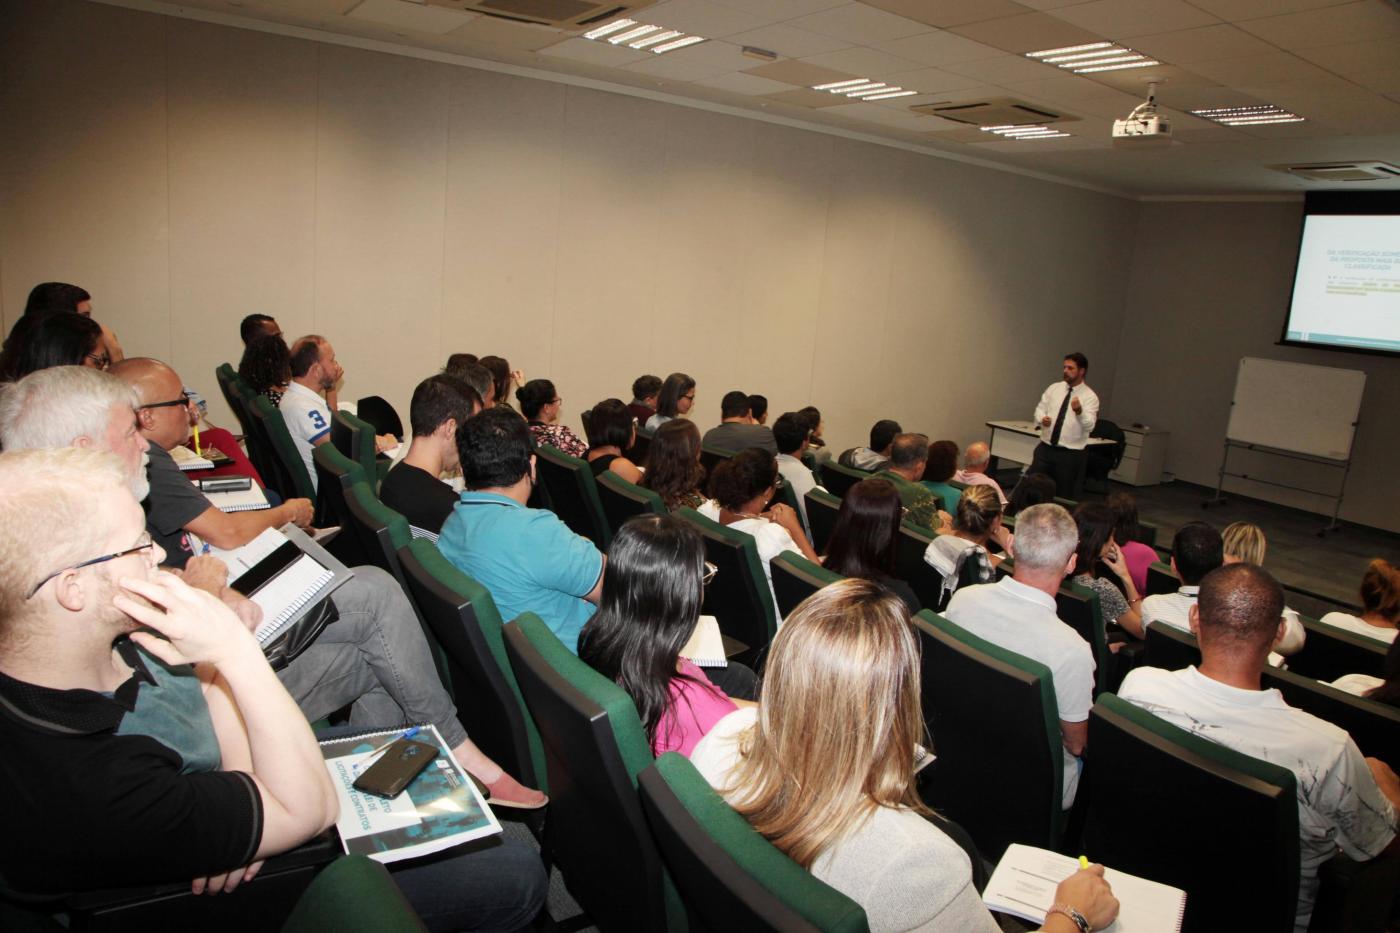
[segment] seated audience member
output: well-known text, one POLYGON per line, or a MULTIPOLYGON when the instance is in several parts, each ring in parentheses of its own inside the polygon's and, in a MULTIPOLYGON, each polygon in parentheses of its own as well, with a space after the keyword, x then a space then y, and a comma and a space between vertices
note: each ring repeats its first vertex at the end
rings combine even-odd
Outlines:
POLYGON ((240 336, 245 347, 261 337, 273 336, 282 337, 283 333, 277 321, 270 316, 258 313, 246 315, 240 323, 240 336))
POLYGON ((649 445, 644 472, 640 485, 656 493, 670 511, 683 507, 698 509, 707 500, 701 489, 706 477, 705 469, 700 460, 701 446, 699 429, 687 419, 671 419, 657 429, 649 445))
POLYGON ((814 406, 807 406, 795 413, 804 421, 809 431, 808 439, 809 445, 808 451, 814 463, 819 466, 829 462, 833 459, 831 450, 827 447, 823 436, 824 424, 820 410, 814 406))
POLYGON ((1011 492, 1008 503, 1003 513, 1006 516, 1014 516, 1034 505, 1053 502, 1055 498, 1055 487, 1053 479, 1044 474, 1029 474, 1023 476, 1011 492))
POLYGON ((1332 686, 1350 693, 1390 705, 1400 707, 1400 640, 1392 641, 1384 662, 1382 678, 1364 674, 1348 674, 1332 682, 1332 686))
MULTIPOLYGON (((610 547, 599 609, 584 627, 579 640, 579 657, 620 686, 632 698, 654 755, 674 750, 688 757, 701 737, 719 720, 738 707, 726 692, 709 679, 709 672, 679 654, 696 628, 703 599, 705 569, 704 546, 700 535, 684 522, 671 516, 636 516, 622 526, 610 547)), ((731 662, 731 667, 743 669, 750 699, 756 682, 751 671, 731 662)))
POLYGON ((956 513, 961 491, 949 483, 956 472, 959 452, 956 442, 943 440, 928 444, 927 457, 921 483, 928 490, 941 498, 943 508, 951 514, 956 513))
POLYGON ((511 369, 508 361, 501 357, 492 354, 479 359, 478 363, 492 375, 495 389, 494 395, 496 407, 514 410, 509 401, 512 381, 518 389, 522 389, 526 384, 522 371, 511 369))
POLYGON ((1176 593, 1151 595, 1143 600, 1141 612, 1143 629, 1153 621, 1159 621, 1183 631, 1189 631, 1189 612, 1196 601, 1201 578, 1224 563, 1223 541, 1219 532, 1207 523, 1194 521, 1181 526, 1173 538, 1170 562, 1171 569, 1182 584, 1176 593))
MULTIPOLYGON (((844 580, 814 593, 794 611, 771 645, 759 707, 740 709, 721 720, 698 745, 691 759, 712 786, 771 843, 820 880, 858 902, 875 933, 906 930, 995 933, 1000 928, 974 889, 970 859, 919 797, 914 780, 915 749, 925 734, 920 699, 921 662, 918 642, 901 601, 868 580, 844 580)), ((1080 913, 1095 930, 1109 925, 1117 915, 1118 905, 1097 864, 1062 881, 1054 902, 1080 913)), ((1080 926, 1066 914, 1051 912, 1042 930, 1078 933, 1080 926)))
POLYGON ((533 379, 517 390, 516 394, 522 413, 527 420, 530 432, 538 446, 550 446, 576 458, 584 458, 588 449, 587 443, 559 421, 559 417, 562 400, 558 395, 552 382, 546 379, 533 379))
MULTIPOLYGON (((538 808, 546 801, 540 792, 523 788, 476 748, 458 722, 452 703, 441 685, 419 621, 397 581, 380 569, 368 566, 355 568, 353 577, 335 591, 332 601, 340 617, 277 675, 310 721, 321 719, 352 703, 350 722, 357 727, 428 721, 436 725, 461 765, 485 782, 501 805, 538 808)), ((148 480, 145 460, 157 450, 143 439, 135 406, 140 402, 130 385, 113 375, 75 367, 62 367, 36 373, 0 392, 0 442, 6 450, 67 447, 96 448, 117 455, 127 472, 129 488, 137 499, 149 499, 147 525, 150 534, 150 515, 165 510, 166 486, 157 475, 148 480)), ((228 568, 213 556, 186 557, 182 575, 186 583, 220 597, 254 630, 262 620, 259 607, 226 586, 228 568)), ((310 516, 307 500, 292 500, 310 516)), ((133 360, 127 365, 143 365, 151 361, 133 360)), ((187 491, 197 491, 184 479, 187 491)), ((172 564, 177 555, 164 555, 172 564)))
POLYGON ((638 377, 632 384, 632 400, 627 407, 630 414, 639 425, 645 425, 656 412, 657 401, 662 387, 662 380, 657 376, 648 374, 638 377))
POLYGON ((1392 644, 1396 642, 1397 629, 1400 625, 1400 570, 1384 559, 1376 558, 1369 563, 1361 583, 1360 594, 1363 613, 1359 616, 1337 611, 1327 613, 1319 621, 1392 644))
POLYGON ((444 366, 444 371, 451 375, 457 375, 454 371, 459 370, 463 367, 479 363, 479 356, 470 353, 460 352, 450 354, 444 366))
POLYGON ((1128 567, 1133 584, 1139 594, 1145 593, 1148 567, 1158 559, 1155 549, 1141 541, 1142 530, 1140 526, 1136 501, 1130 492, 1114 492, 1107 496, 1106 503, 1113 516, 1113 538, 1128 567))
POLYGON ((645 423, 646 429, 655 433, 665 422, 687 415, 692 409, 696 393, 696 381, 686 374, 677 372, 666 377, 658 394, 655 413, 645 423))
POLYGON ((1080 534, 1076 560, 1078 572, 1073 579, 1098 595, 1103 622, 1107 625, 1115 623, 1138 640, 1144 637, 1141 609, 1142 598, 1114 536, 1114 516, 1108 506, 1100 503, 1083 502, 1076 507, 1073 514, 1080 534), (1109 576, 1110 572, 1118 580, 1117 585, 1109 576))
MULTIPOLYGON (((93 307, 90 293, 78 286, 66 283, 51 282, 38 284, 28 294, 24 315, 40 317, 56 313, 70 312, 91 318, 93 307)), ((114 332, 109 327, 100 324, 103 347, 112 363, 124 359, 122 348, 114 332)))
POLYGON ((586 425, 589 444, 586 458, 595 477, 609 471, 634 484, 641 481, 643 474, 636 464, 624 454, 632 447, 635 437, 635 421, 627 407, 619 399, 607 399, 597 404, 591 412, 586 425))
POLYGON ((33 372, 57 366, 82 366, 106 370, 112 362, 104 346, 101 327, 92 318, 69 312, 20 317, 11 331, 0 357, 0 382, 15 381, 33 372))
POLYGON ((1318 868, 1340 849, 1353 859, 1366 860, 1382 854, 1395 857, 1400 784, 1391 768, 1375 759, 1365 759, 1344 730, 1288 705, 1276 689, 1261 689, 1261 674, 1272 647, 1282 633, 1283 592, 1276 580, 1256 565, 1241 563, 1213 570, 1199 582, 1199 598, 1189 608, 1189 627, 1199 640, 1202 664, 1171 672, 1154 668, 1138 668, 1127 675, 1118 692, 1122 698, 1187 731, 1250 756, 1284 766, 1296 774, 1301 856, 1301 873, 1295 931, 1307 930, 1316 896, 1318 868))
MULTIPOLYGON (((1223 564, 1249 563, 1262 567, 1266 551, 1266 538, 1261 528, 1245 521, 1228 524, 1222 532, 1223 564)), ((1283 613, 1285 624, 1285 634, 1274 647, 1270 663, 1276 666, 1282 665, 1281 657, 1294 654, 1303 647, 1306 637, 1306 631, 1297 612, 1285 606, 1283 613)))
POLYGON ((579 632, 593 614, 600 597, 605 559, 589 540, 573 533, 553 512, 526 507, 536 480, 534 447, 528 425, 510 409, 487 409, 458 426, 457 444, 466 488, 442 529, 437 543, 442 555, 489 590, 503 619, 513 619, 524 612, 535 612, 569 650, 576 653, 579 632))
POLYGON ((1005 539, 1001 526, 1001 505, 992 488, 984 486, 970 486, 961 497, 953 519, 951 533, 937 535, 925 549, 924 560, 942 575, 945 599, 957 590, 968 562, 973 564, 977 584, 995 581, 995 567, 1001 564, 1003 557, 989 554, 986 545, 993 538, 1005 539))
POLYGON ((885 480, 872 478, 854 484, 843 499, 823 560, 826 569, 844 576, 873 580, 898 596, 912 616, 922 608, 916 595, 907 582, 895 576, 899 529, 903 515, 903 507, 893 486, 885 480))
POLYGON ((147 504, 147 529, 166 553, 168 566, 182 568, 204 543, 222 549, 240 548, 268 528, 276 528, 290 522, 306 528, 312 520, 312 502, 298 497, 268 509, 226 513, 215 506, 177 466, 168 451, 188 440, 190 432, 191 405, 183 393, 179 374, 159 361, 134 357, 115 366, 112 372, 135 390, 137 423, 141 434, 148 444, 150 492, 147 504))
POLYGON ((238 373, 254 391, 264 396, 275 406, 279 406, 291 381, 291 354, 281 334, 276 333, 255 337, 246 345, 238 366, 238 373))
POLYGON ((458 379, 473 389, 482 400, 482 408, 496 407, 496 384, 491 372, 477 362, 475 357, 470 354, 454 354, 449 360, 449 364, 444 370, 444 374, 458 379), (470 356, 470 361, 465 360, 470 356))
POLYGON ((749 396, 750 417, 755 425, 767 425, 768 399, 764 395, 754 394, 749 396))
POLYGON ((943 614, 951 621, 982 638, 1046 665, 1051 671, 1063 743, 1063 808, 1068 809, 1074 801, 1088 729, 1088 717, 1093 701, 1095 661, 1091 647, 1074 630, 1057 618, 1056 595, 1065 576, 1075 569, 1079 535, 1073 518, 1060 506, 1050 503, 1029 507, 1017 522, 1015 567, 1012 575, 995 583, 959 588, 943 614))
POLYGON ((713 449, 732 452, 738 452, 755 446, 776 455, 778 451, 771 430, 765 426, 753 423, 750 417, 749 396, 739 391, 730 391, 722 398, 722 420, 720 424, 706 432, 702 439, 702 444, 713 449))
POLYGON ((987 485, 995 491, 1003 507, 1007 505, 1008 500, 999 483, 987 473, 991 458, 989 446, 984 442, 979 441, 969 445, 962 455, 963 466, 954 475, 954 480, 968 486, 977 485, 987 485))
POLYGON ((891 447, 896 437, 902 433, 902 428, 897 421, 889 420, 880 420, 875 423, 870 432, 869 447, 848 449, 840 454, 838 461, 839 465, 871 472, 877 472, 887 467, 891 452, 891 447))
POLYGON ((723 525, 752 536, 771 592, 771 558, 786 551, 793 551, 815 563, 820 562, 808 539, 795 510, 782 503, 775 503, 765 510, 776 491, 779 476, 775 456, 762 449, 750 448, 718 463, 709 482, 709 494, 714 501, 700 509, 701 513, 723 525))
POLYGON ((926 436, 920 434, 906 433, 897 435, 889 447, 890 459, 883 469, 875 475, 892 483, 898 492, 906 510, 908 519, 917 525, 930 529, 938 529, 943 523, 935 496, 918 482, 923 474, 927 456, 928 444, 926 436))
MULTIPOLYGON (((331 413, 338 408, 337 386, 344 376, 344 369, 336 360, 334 348, 325 338, 318 335, 308 335, 297 340, 291 349, 290 365, 291 379, 279 405, 289 432, 302 457, 313 488, 318 484, 312 453, 314 446, 330 441, 331 413)), ((388 434, 375 437, 376 452, 381 452, 398 446, 398 439, 388 434)))
POLYGON ((457 502, 457 493, 440 477, 444 473, 456 471, 459 464, 456 442, 457 427, 482 409, 481 399, 474 389, 452 376, 441 374, 426 378, 416 387, 410 402, 411 443, 406 456, 387 473, 380 487, 379 497, 384 504, 403 515, 418 535, 435 538, 457 502))
POLYGON ((805 495, 810 489, 821 488, 814 475, 801 459, 809 447, 810 431, 807 420, 796 413, 789 412, 779 416, 772 428, 772 436, 778 452, 776 459, 781 476, 793 489, 800 513, 805 523, 807 517, 805 495))

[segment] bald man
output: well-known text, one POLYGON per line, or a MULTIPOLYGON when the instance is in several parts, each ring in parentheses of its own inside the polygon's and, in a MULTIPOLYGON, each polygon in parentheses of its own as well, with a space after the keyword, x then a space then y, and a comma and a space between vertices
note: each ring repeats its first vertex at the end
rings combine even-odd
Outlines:
POLYGON ((990 448, 985 442, 975 442, 967 447, 963 455, 963 467, 954 475, 954 480, 969 486, 976 485, 987 485, 996 492, 1003 507, 1007 504, 1008 500, 998 482, 986 472, 990 462, 990 448))
MULTIPOLYGON (((1213 570, 1201 581, 1198 600, 1189 610, 1190 627, 1199 640, 1202 664, 1174 672, 1141 667, 1128 674, 1118 692, 1120 697, 1187 731, 1255 758, 1278 764, 1295 772, 1299 814, 1301 873, 1295 931, 1307 930, 1318 886, 1317 871, 1339 848, 1356 861, 1400 854, 1397 819, 1400 802, 1400 781, 1386 763, 1364 757, 1345 730, 1286 704, 1278 689, 1262 689, 1261 674, 1271 650, 1285 632, 1282 588, 1267 572, 1252 564, 1236 563, 1213 570)), ((1220 827, 1201 827, 1204 842, 1220 827)))
POLYGON ((167 566, 181 568, 202 548, 200 542, 226 550, 244 545, 268 528, 277 528, 289 522, 308 528, 312 519, 312 503, 306 498, 289 499, 280 506, 263 510, 229 513, 219 510, 178 468, 168 452, 188 439, 193 412, 178 373, 162 362, 147 358, 131 358, 113 367, 111 371, 134 389, 138 402, 136 410, 138 428, 148 444, 150 493, 147 499, 147 525, 153 539, 167 552, 167 566))

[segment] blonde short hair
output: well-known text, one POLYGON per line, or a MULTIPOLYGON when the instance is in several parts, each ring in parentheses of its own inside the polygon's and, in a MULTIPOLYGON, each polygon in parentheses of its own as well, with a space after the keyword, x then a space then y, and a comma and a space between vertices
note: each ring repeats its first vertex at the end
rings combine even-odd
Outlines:
POLYGON ((968 533, 981 539, 990 534, 997 519, 1001 515, 1002 509, 999 497, 989 485, 979 484, 969 486, 962 491, 954 518, 954 528, 968 533))
POLYGON ((1223 551, 1225 556, 1236 558, 1242 562, 1262 566, 1266 551, 1266 540, 1263 531, 1256 525, 1245 522, 1236 522, 1226 526, 1222 533, 1223 551))

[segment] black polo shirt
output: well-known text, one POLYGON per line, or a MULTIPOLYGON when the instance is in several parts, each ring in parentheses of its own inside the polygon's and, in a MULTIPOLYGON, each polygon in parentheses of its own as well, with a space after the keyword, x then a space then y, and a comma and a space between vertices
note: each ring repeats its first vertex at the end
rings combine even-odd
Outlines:
POLYGON ((263 830, 262 802, 254 780, 245 773, 202 769, 217 767, 217 740, 210 746, 212 728, 197 679, 189 667, 168 667, 126 640, 117 646, 134 673, 110 696, 85 689, 55 690, 26 683, 0 674, 0 798, 6 800, 5 843, 0 848, 0 876, 8 888, 28 894, 47 895, 140 884, 187 881, 253 862, 263 830))
POLYGON ((448 485, 426 471, 402 461, 389 471, 380 487, 379 496, 383 504, 405 516, 411 526, 436 534, 440 532, 443 523, 452 512, 458 500, 458 494, 448 485))

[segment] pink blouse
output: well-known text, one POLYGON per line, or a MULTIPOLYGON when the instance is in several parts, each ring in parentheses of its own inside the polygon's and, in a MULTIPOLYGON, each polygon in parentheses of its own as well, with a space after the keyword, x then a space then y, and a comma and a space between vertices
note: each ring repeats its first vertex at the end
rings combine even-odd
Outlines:
POLYGON ((1156 551, 1151 547, 1140 542, 1129 542, 1119 546, 1128 567, 1132 581, 1139 595, 1144 595, 1146 591, 1146 578, 1148 566, 1158 559, 1156 551))
POLYGON ((670 687, 670 704, 657 729, 653 749, 654 754, 658 756, 668 751, 676 751, 689 758, 698 741, 722 718, 738 708, 722 690, 712 684, 701 669, 683 657, 680 661, 679 673, 693 678, 678 677, 672 680, 670 687))

